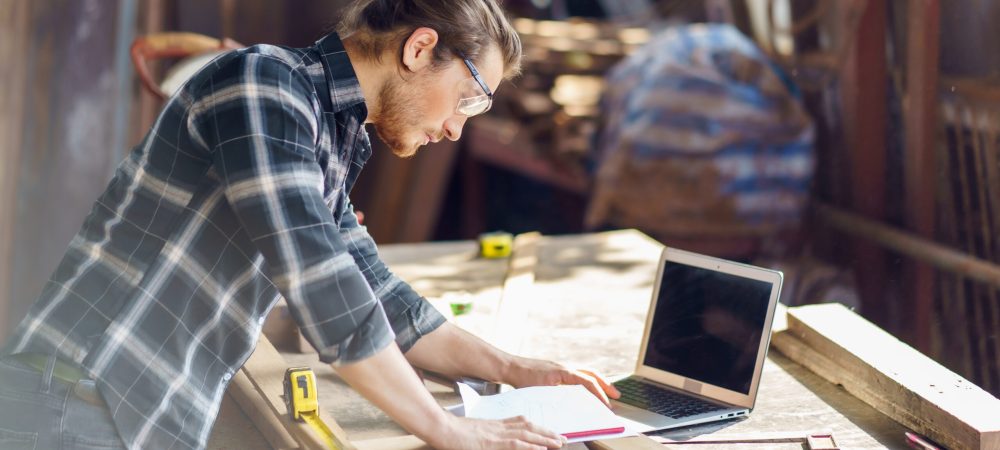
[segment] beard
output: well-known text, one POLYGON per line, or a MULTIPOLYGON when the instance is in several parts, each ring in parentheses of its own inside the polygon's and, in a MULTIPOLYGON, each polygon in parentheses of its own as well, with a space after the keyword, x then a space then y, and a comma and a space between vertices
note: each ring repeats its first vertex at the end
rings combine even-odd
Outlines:
POLYGON ((401 81, 392 78, 382 88, 379 95, 378 108, 379 114, 375 124, 376 133, 395 155, 405 158, 413 156, 417 151, 420 144, 412 136, 408 136, 408 131, 421 129, 418 119, 420 114, 416 106, 417 94, 413 92, 421 90, 412 88, 404 89, 401 81))

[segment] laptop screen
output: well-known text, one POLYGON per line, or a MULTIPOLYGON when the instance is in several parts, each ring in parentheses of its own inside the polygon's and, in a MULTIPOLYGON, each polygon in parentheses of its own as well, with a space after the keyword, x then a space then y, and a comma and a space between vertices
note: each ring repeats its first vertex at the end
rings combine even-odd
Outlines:
POLYGON ((772 283, 750 279, 666 260, 644 360, 644 365, 748 395, 767 315, 772 283))

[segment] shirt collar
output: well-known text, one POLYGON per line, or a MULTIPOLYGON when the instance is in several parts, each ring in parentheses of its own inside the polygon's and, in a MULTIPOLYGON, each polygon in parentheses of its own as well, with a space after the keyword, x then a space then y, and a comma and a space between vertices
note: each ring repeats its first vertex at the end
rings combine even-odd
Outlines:
POLYGON ((331 33, 316 42, 315 47, 318 51, 322 62, 334 112, 354 107, 358 108, 362 121, 367 115, 367 108, 361 88, 352 64, 342 42, 337 33, 331 33))

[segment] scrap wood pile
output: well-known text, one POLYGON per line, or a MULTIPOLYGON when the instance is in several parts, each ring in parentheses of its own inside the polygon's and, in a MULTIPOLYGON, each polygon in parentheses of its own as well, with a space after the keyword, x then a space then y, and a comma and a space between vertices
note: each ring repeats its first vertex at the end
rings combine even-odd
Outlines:
POLYGON ((604 75, 623 58, 648 41, 650 34, 648 29, 592 20, 548 21, 519 18, 513 22, 523 42, 523 75, 499 98, 490 119, 470 122, 470 126, 518 135, 517 142, 529 144, 531 154, 572 172, 582 173, 584 162, 592 146, 593 135, 598 129, 600 97, 604 89, 604 75))

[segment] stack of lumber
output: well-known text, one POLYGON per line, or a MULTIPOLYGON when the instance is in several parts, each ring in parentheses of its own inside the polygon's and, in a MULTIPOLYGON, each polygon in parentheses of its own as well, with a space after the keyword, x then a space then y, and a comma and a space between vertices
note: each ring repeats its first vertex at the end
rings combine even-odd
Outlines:
POLYGON ((788 309, 787 330, 776 332, 772 338, 772 345, 791 359, 801 364, 832 383, 839 385, 859 399, 905 426, 949 448, 974 449, 1000 449, 1000 400, 941 365, 839 304, 822 304, 788 309))

